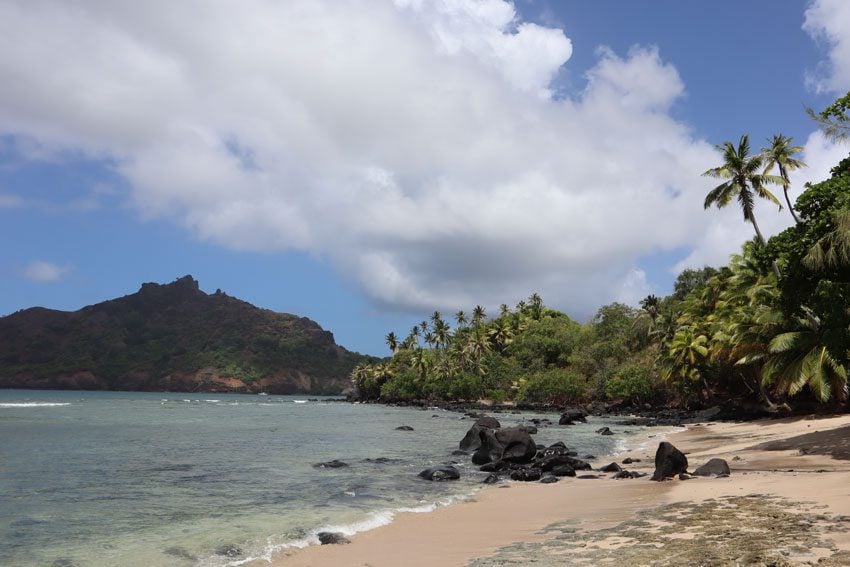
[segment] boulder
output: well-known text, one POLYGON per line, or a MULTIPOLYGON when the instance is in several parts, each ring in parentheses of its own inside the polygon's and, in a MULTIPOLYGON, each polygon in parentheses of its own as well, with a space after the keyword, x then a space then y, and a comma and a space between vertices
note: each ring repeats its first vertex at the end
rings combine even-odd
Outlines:
POLYGON ((487 484, 493 484, 499 482, 500 479, 498 475, 494 473, 490 473, 482 482, 482 483, 487 484))
POLYGON ((349 466, 348 464, 339 460, 335 459, 327 462, 317 463, 312 466, 315 468, 340 468, 349 466))
POLYGON ((493 430, 484 428, 479 433, 480 445, 471 458, 474 464, 481 465, 494 461, 503 460, 516 463, 527 463, 532 461, 537 453, 536 445, 528 432, 520 428, 508 428, 493 430))
POLYGON ((351 541, 341 533, 337 532, 319 532, 317 536, 321 545, 340 544, 347 544, 351 541))
POLYGON ((532 468, 525 468, 521 469, 515 470, 511 473, 511 479, 517 481, 536 481, 540 479, 542 475, 540 469, 532 468))
POLYGON ((598 479, 603 478, 598 475, 592 474, 583 474, 585 475, 580 475, 576 477, 579 479, 598 479))
POLYGON ((492 429, 497 429, 501 428, 500 422, 497 419, 490 416, 482 416, 474 423, 482 427, 486 427, 492 429))
POLYGON ((637 463, 641 462, 641 459, 640 459, 627 458, 622 461, 623 464, 628 464, 637 463))
POLYGON ((723 459, 717 458, 712 458, 706 463, 696 469, 693 473, 696 476, 710 476, 729 475, 731 472, 727 462, 723 459))
POLYGON ((510 468, 510 464, 504 461, 498 460, 500 461, 493 461, 489 463, 483 465, 478 469, 483 472, 495 472, 505 470, 510 468))
POLYGON ((418 474, 419 477, 430 481, 436 481, 457 480, 461 477, 459 471, 454 466, 448 465, 439 465, 439 466, 426 469, 418 474))
POLYGON ((622 468, 616 463, 610 463, 610 464, 600 468, 599 471, 604 472, 621 472, 622 468))
POLYGON ((574 469, 569 465, 561 465, 553 468, 551 471, 552 475, 560 477, 563 476, 575 477, 576 475, 575 469, 574 469))
POLYGON ((576 422, 586 423, 586 418, 587 414, 584 410, 578 409, 568 409, 563 412, 560 417, 559 422, 560 425, 572 425, 576 422))
POLYGON ((596 433, 603 435, 614 435, 613 431, 611 431, 609 427, 603 427, 597 430, 596 429, 596 433))
POLYGON ((655 470, 650 480, 661 481, 665 479, 674 477, 679 474, 687 471, 688 463, 687 457, 670 443, 665 441, 660 443, 655 456, 655 470))
POLYGON ((489 430, 500 429, 500 423, 494 418, 488 416, 484 416, 477 419, 475 423, 470 428, 464 437, 459 443, 459 449, 466 451, 473 451, 480 447, 480 434, 482 430, 489 430))
POLYGON ((564 465, 568 465, 575 471, 577 464, 580 470, 584 470, 583 465, 588 464, 566 455, 552 455, 554 456, 545 457, 534 462, 534 466, 545 472, 550 471, 556 467, 564 465))

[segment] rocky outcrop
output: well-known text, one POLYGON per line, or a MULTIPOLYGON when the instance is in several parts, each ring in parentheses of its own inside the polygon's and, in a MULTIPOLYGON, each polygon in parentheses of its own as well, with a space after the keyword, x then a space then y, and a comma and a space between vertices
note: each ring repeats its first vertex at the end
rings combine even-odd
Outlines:
POLYGON ((479 431, 480 445, 471 458, 474 464, 481 465, 500 460, 518 463, 529 463, 534 459, 537 453, 537 448, 530 434, 525 430, 519 427, 494 430, 483 428, 479 431))
POLYGON ((458 480, 460 477, 460 473, 454 466, 448 465, 441 465, 436 467, 432 467, 422 471, 417 475, 421 478, 431 481, 437 481, 458 480))

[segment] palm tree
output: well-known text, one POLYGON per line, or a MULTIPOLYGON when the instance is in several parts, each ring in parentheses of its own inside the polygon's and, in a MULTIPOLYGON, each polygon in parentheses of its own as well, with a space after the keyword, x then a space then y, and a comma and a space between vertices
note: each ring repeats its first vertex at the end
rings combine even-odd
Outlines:
POLYGON ((391 332, 386 335, 385 340, 392 353, 395 354, 398 350, 399 345, 397 335, 393 332, 391 332))
POLYGON ((803 146, 791 146, 793 139, 780 134, 774 136, 769 141, 771 146, 762 148, 763 156, 765 164, 764 174, 769 174, 774 165, 778 166, 779 171, 782 181, 783 190, 789 211, 797 224, 801 222, 795 212, 789 198, 788 191, 790 183, 788 172, 793 171, 802 167, 807 167, 804 162, 793 157, 794 155, 799 153, 803 150, 803 146))
POLYGON ((772 355, 762 369, 762 381, 768 384, 776 383, 778 389, 792 395, 798 393, 803 387, 808 386, 817 399, 824 403, 835 397, 841 400, 847 399, 847 370, 840 361, 836 360, 822 342, 817 330, 806 317, 795 318, 796 330, 777 334, 770 342, 769 350, 772 355))
POLYGON ((485 317, 485 308, 480 305, 476 305, 472 313, 472 319, 473 325, 477 328, 484 319, 485 317))
POLYGON ((829 269, 838 269, 844 266, 850 265, 850 209, 843 209, 833 213, 832 219, 834 228, 818 239, 808 251, 802 262, 805 267, 813 271, 829 269))
POLYGON ((463 310, 459 310, 455 315, 455 318, 458 328, 464 327, 468 321, 466 314, 463 310))
POLYGON ((759 242, 762 246, 766 243, 754 216, 755 196, 767 199, 781 207, 781 203, 766 187, 766 183, 783 184, 782 178, 759 172, 763 169, 764 159, 761 155, 751 155, 747 134, 741 136, 737 149, 730 141, 716 147, 723 155, 723 165, 705 171, 702 175, 726 180, 708 193, 705 199, 704 208, 707 209, 714 205, 721 208, 729 204, 733 198, 737 199, 743 211, 744 219, 752 224, 759 242))
POLYGON ((541 297, 538 293, 534 292, 529 298, 529 303, 531 310, 531 315, 532 319, 537 320, 541 319, 543 306, 543 301, 541 297))

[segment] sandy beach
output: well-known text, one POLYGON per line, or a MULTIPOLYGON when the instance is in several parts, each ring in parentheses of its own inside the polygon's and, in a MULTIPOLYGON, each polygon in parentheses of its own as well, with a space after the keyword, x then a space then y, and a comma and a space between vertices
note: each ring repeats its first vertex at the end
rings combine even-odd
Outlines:
MULTIPOLYGON (((731 477, 651 482, 646 479, 613 480, 603 473, 600 479, 565 478, 555 485, 508 482, 481 490, 472 500, 424 514, 401 514, 389 525, 353 536, 350 544, 318 546, 284 552, 272 562, 278 567, 335 566, 392 567, 399 566, 596 565, 623 561, 635 565, 850 565, 850 415, 734 423, 710 423, 693 425, 668 435, 667 440, 686 453, 691 471, 713 457, 725 458, 732 470, 731 477)), ((651 473, 659 435, 648 429, 645 448, 618 456, 642 460, 623 468, 651 473)))

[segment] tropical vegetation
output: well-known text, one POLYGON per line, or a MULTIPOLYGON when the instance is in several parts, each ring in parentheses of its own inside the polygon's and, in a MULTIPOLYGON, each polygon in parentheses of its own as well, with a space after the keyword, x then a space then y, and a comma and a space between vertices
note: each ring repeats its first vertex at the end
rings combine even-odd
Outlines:
MULTIPOLYGON (((778 133, 757 153, 752 152, 747 134, 718 146, 721 163, 702 174, 721 180, 705 197, 704 208, 723 207, 735 200, 756 233, 724 267, 683 270, 668 297, 649 295, 635 308, 617 302, 603 307, 584 325, 547 306, 536 292, 512 308, 504 304, 492 318, 478 305, 469 316, 459 310, 452 326, 439 311, 413 327, 403 340, 391 333, 386 336, 392 355, 377 363, 362 362, 351 373, 359 395, 366 400, 510 400, 520 403, 561 404, 599 400, 622 403, 697 406, 732 398, 778 408, 807 401, 825 404, 845 404, 848 398, 848 367, 850 363, 850 156, 834 167, 828 180, 806 186, 793 204, 789 172, 805 166, 792 139, 778 133), (780 186, 795 224, 769 239, 765 238, 754 215, 758 197, 783 207, 768 187, 780 186)), ((841 142, 850 130, 850 93, 819 114, 809 111, 830 137, 841 142)))

